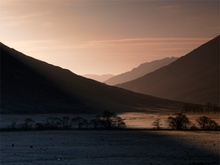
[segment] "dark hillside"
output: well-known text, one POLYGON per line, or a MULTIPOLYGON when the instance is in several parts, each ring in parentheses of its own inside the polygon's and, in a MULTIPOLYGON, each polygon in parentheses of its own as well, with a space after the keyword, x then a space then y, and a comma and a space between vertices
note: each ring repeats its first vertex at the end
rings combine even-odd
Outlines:
POLYGON ((175 100, 190 102, 194 103, 205 104, 208 102, 214 103, 219 105, 219 45, 219 41, 220 37, 219 36, 206 43, 184 56, 180 58, 174 62, 164 67, 133 81, 118 85, 120 87, 140 93, 146 94, 154 96, 159 97, 175 100))
POLYGON ((141 94, 139 94, 115 87, 112 87, 77 75, 68 70, 55 66, 46 63, 27 56, 2 44, 0 45, 1 59, 1 113, 85 113, 92 113, 104 110, 114 111, 119 113, 128 111, 155 110, 173 109, 174 110, 179 109, 183 103, 153 97, 141 94))

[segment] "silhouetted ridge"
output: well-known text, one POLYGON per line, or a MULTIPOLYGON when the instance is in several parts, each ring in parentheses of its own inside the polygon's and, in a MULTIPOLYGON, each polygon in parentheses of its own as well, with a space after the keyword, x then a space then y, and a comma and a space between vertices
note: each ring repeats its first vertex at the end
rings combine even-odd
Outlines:
POLYGON ((173 57, 170 58, 166 58, 158 60, 153 61, 151 62, 147 62, 140 65, 136 68, 133 68, 131 71, 120 74, 111 78, 104 82, 109 85, 114 85, 123 83, 134 80, 143 76, 158 69, 167 65, 177 60, 179 58, 173 57))
POLYGON ((219 36, 197 48, 191 52, 175 61, 169 65, 157 70, 142 77, 136 80, 126 83, 118 85, 120 87, 131 90, 137 92, 151 95, 159 97, 195 103, 205 104, 208 102, 219 104, 219 40, 219 36))

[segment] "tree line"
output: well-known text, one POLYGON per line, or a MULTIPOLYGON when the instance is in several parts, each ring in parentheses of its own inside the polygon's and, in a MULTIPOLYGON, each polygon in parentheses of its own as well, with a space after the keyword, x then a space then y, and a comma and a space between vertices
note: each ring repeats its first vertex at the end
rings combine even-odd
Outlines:
MULTIPOLYGON (((181 112, 182 113, 178 113, 173 116, 169 116, 166 121, 166 125, 167 124, 169 128, 177 130, 186 130, 188 129, 195 130, 199 129, 204 130, 220 130, 220 127, 217 122, 205 116, 202 116, 195 120, 197 125, 196 125, 190 121, 186 115, 181 112)), ((158 118, 152 123, 152 127, 153 125, 155 129, 161 129, 161 124, 162 126, 160 119, 158 118)))
POLYGON ((41 122, 36 122, 32 119, 31 118, 27 118, 21 123, 17 124, 16 122, 12 122, 11 124, 7 126, 7 130, 61 130, 82 129, 122 129, 126 128, 126 125, 123 119, 115 114, 115 113, 108 111, 104 111, 102 114, 98 115, 93 119, 88 120, 82 117, 73 117, 73 118, 66 116, 60 118, 56 117, 48 117, 45 121, 41 122))
MULTIPOLYGON (((45 120, 42 122, 36 122, 32 119, 30 118, 26 118, 23 122, 18 124, 15 122, 13 122, 9 125, 8 125, 6 130, 27 130, 25 131, 32 130, 62 130, 85 129, 103 129, 107 130, 116 129, 126 129, 126 125, 124 121, 125 120, 118 116, 114 113, 109 111, 104 111, 102 114, 98 115, 94 118, 89 120, 82 117, 72 117, 64 116, 60 118, 56 117, 49 117, 45 120)), ((182 130, 199 130, 197 129, 204 130, 220 130, 220 127, 216 121, 205 116, 202 116, 197 119, 196 120, 196 124, 192 123, 186 115, 182 112, 180 112, 168 117, 166 121, 166 123, 169 129, 182 130)), ((161 125, 162 127, 161 119, 158 118, 152 123, 153 129, 162 129, 161 125)))

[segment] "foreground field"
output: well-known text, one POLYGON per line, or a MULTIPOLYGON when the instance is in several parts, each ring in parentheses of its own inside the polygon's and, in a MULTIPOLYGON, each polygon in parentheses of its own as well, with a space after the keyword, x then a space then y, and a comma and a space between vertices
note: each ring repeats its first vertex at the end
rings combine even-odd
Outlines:
POLYGON ((140 131, 134 130, 112 131, 85 131, 49 131, 17 132, 1 132, 1 158, 0 165, 43 165, 45 164, 50 165, 103 164, 141 164, 145 165, 149 164, 154 165, 162 164, 171 165, 175 164, 192 165, 216 165, 220 164, 219 157, 220 136, 219 132, 198 132, 170 131, 140 131))

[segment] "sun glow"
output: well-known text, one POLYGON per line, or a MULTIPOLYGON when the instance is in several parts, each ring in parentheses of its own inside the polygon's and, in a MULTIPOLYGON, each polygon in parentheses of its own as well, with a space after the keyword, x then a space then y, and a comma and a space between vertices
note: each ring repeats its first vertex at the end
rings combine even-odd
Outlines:
POLYGON ((58 1, 43 0, 38 1, 32 0, 33 1, 22 0, 18 2, 17 0, 2 0, 0 6, 0 23, 1 29, 0 34, 1 38, 1 42, 22 52, 28 55, 47 62, 67 68, 78 74, 94 73, 99 74, 107 74, 105 73, 118 74, 127 71, 142 63, 166 57, 176 56, 181 57, 196 47, 206 42, 219 34, 219 9, 217 1, 202 2, 184 1, 173 2, 165 1, 144 1, 140 0, 118 1, 109 0, 105 1, 96 0, 58 1))

